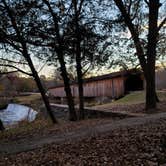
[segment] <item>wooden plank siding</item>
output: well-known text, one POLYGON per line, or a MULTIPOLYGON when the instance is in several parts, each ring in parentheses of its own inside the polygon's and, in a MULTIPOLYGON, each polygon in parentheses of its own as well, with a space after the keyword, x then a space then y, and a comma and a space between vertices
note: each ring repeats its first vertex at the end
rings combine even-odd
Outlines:
MULTIPOLYGON (((104 97, 117 98, 123 95, 124 95, 125 91, 124 84, 124 79, 121 75, 121 77, 111 78, 109 80, 109 78, 102 80, 98 80, 87 82, 85 82, 83 88, 84 86, 84 97, 104 97)), ((49 89, 50 94, 55 97, 66 97, 65 93, 64 88, 63 86, 59 87, 56 87, 49 89)), ((71 87, 71 89, 73 97, 78 97, 78 89, 77 84, 72 84, 71 87)))
MULTIPOLYGON (((115 98, 120 96, 124 94, 124 84, 122 79, 120 78, 116 78, 112 79, 102 80, 86 83, 84 85, 84 96, 87 97, 103 97, 105 96, 115 98)), ((74 96, 77 96, 75 93, 74 96)))

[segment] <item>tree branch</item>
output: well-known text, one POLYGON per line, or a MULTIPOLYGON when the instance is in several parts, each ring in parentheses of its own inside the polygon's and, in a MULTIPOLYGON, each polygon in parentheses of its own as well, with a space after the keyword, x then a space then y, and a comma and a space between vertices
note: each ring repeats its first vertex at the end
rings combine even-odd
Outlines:
POLYGON ((12 63, 25 65, 28 65, 28 63, 20 62, 15 61, 3 58, 0 58, 0 60, 6 61, 12 63))
POLYGON ((44 68, 47 63, 47 60, 38 71, 39 74, 43 68, 44 68))
POLYGON ((147 5, 149 6, 149 2, 146 0, 144 0, 147 5))
POLYGON ((16 69, 17 71, 30 76, 34 76, 33 75, 32 73, 27 73, 29 72, 24 71, 17 67, 12 65, 6 64, 0 64, 0 66, 2 66, 16 69))
POLYGON ((78 10, 78 15, 80 15, 83 4, 84 0, 81 0, 78 10))
POLYGON ((124 18, 124 20, 128 28, 129 29, 132 36, 132 38, 134 42, 136 49, 138 58, 140 62, 141 66, 144 72, 146 69, 146 60, 144 56, 144 51, 141 43, 140 40, 138 31, 136 30, 134 24, 132 22, 131 16, 128 14, 125 8, 125 5, 124 5, 122 0, 114 0, 115 3, 119 9, 121 13, 124 18))
POLYGON ((160 30, 164 25, 166 22, 166 17, 165 17, 160 24, 158 28, 158 31, 160 31, 160 30))
POLYGON ((91 65, 89 65, 87 69, 83 71, 82 76, 84 76, 88 71, 91 67, 91 65))
POLYGON ((14 70, 14 71, 2 72, 0 70, 0 75, 8 74, 18 72, 18 70, 14 70))
POLYGON ((128 14, 130 14, 132 3, 132 1, 130 0, 129 3, 128 8, 127 12, 128 10, 128 14))
MULTIPOLYGON (((13 43, 13 40, 11 40, 11 36, 7 35, 4 31, 3 33, 3 29, 0 29, 1 33, 0 34, 1 35, 0 42, 4 44, 6 43, 13 47, 15 49, 20 52, 22 52, 22 51, 17 45, 13 43)), ((14 37, 14 41, 19 42, 15 40, 15 39, 14 37)))
POLYGON ((13 18, 13 14, 6 2, 7 1, 3 0, 2 1, 4 5, 6 10, 7 10, 10 20, 15 31, 18 37, 18 39, 21 39, 21 35, 19 29, 18 29, 16 21, 14 17, 13 18))

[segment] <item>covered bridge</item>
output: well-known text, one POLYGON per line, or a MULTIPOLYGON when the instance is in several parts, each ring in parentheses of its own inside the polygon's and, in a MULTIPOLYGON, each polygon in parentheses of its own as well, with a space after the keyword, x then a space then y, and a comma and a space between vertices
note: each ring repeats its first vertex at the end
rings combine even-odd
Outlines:
MULTIPOLYGON (((142 72, 138 70, 131 70, 127 71, 122 71, 116 72, 109 74, 104 75, 90 78, 84 79, 84 86, 83 84, 84 92, 84 97, 101 97, 118 98, 124 95, 127 91, 142 90, 143 88, 143 79, 142 72)), ((49 93, 51 96, 58 97, 66 97, 63 84, 58 86, 56 86, 49 89, 49 93)), ((76 83, 72 83, 71 85, 71 89, 73 97, 78 97, 78 87, 76 83)))

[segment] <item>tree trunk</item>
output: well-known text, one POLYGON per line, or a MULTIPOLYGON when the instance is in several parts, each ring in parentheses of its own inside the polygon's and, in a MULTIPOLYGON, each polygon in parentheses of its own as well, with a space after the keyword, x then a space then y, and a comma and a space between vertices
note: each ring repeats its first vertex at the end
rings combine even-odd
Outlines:
POLYGON ((25 50, 24 53, 25 51, 24 56, 25 58, 26 56, 26 59, 29 65, 32 72, 34 78, 36 82, 38 88, 40 92, 45 105, 47 111, 53 123, 57 123, 57 121, 55 117, 54 116, 53 112, 52 112, 50 104, 47 96, 46 95, 45 89, 43 87, 37 72, 36 71, 32 62, 31 58, 29 56, 25 50))
POLYGON ((157 22, 158 18, 159 0, 153 1, 155 0, 149 0, 149 6, 148 4, 149 10, 149 27, 148 40, 147 51, 146 55, 145 55, 143 47, 139 38, 139 33, 137 29, 135 28, 130 15, 126 10, 125 6, 122 0, 114 0, 121 13, 124 18, 124 20, 131 33, 135 46, 138 58, 144 74, 146 81, 146 109, 155 109, 156 107, 157 95, 155 89, 155 66, 156 52, 156 48, 158 32, 157 22))
POLYGON ((62 39, 60 35, 60 31, 58 22, 58 18, 56 14, 54 12, 51 6, 49 1, 45 0, 42 1, 47 5, 47 6, 53 18, 54 24, 57 40, 59 46, 56 48, 56 52, 58 57, 59 64, 60 62, 61 75, 63 79, 65 88, 66 95, 69 108, 69 120, 74 121, 78 120, 77 119, 77 116, 75 111, 74 102, 71 91, 70 84, 66 68, 64 59, 63 54, 63 43, 62 39))
POLYGON ((156 107, 156 97, 155 82, 155 70, 154 66, 153 68, 150 67, 148 71, 148 74, 146 78, 146 110, 155 109, 156 107))
POLYGON ((81 45, 80 47, 81 39, 80 35, 81 31, 80 33, 79 20, 79 12, 81 11, 78 11, 77 6, 78 1, 72 1, 74 2, 75 18, 75 27, 76 43, 76 63, 77 77, 78 81, 77 79, 78 86, 79 98, 79 119, 84 119, 85 115, 84 110, 84 102, 83 85, 83 80, 82 75, 83 77, 82 71, 81 60, 82 62, 81 57, 81 45))
POLYGON ((80 39, 80 33, 78 21, 78 17, 77 15, 75 21, 76 27, 76 42, 77 40, 76 45, 76 62, 77 78, 78 87, 79 97, 79 119, 83 119, 85 118, 84 107, 84 101, 83 86, 83 80, 82 75, 83 77, 82 71, 81 58, 81 54, 80 39))
POLYGON ((66 68, 64 60, 62 50, 61 52, 61 48, 58 52, 58 58, 60 65, 61 71, 61 75, 63 79, 64 83, 64 87, 67 99, 69 110, 69 120, 74 121, 78 120, 77 119, 77 116, 74 105, 74 101, 71 90, 70 85, 70 84, 66 68))
POLYGON ((5 129, 1 120, 0 121, 0 129, 1 131, 5 130, 5 129))
POLYGON ((155 92, 155 97, 156 95, 155 99, 156 97, 156 102, 158 102, 159 104, 160 101, 157 95, 157 92, 155 92))
POLYGON ((155 0, 149 0, 149 30, 148 37, 147 54, 147 68, 146 79, 147 83, 146 92, 146 109, 155 109, 156 107, 156 98, 155 73, 155 67, 156 55, 156 51, 158 32, 158 25, 157 27, 158 18, 159 0, 153 1, 155 0))
POLYGON ((83 86, 82 71, 81 61, 81 57, 77 54, 76 58, 77 68, 77 74, 78 84, 79 98, 79 119, 83 119, 85 118, 84 107, 84 101, 83 86))
MULTIPOLYGON (((80 40, 79 33, 79 29, 78 29, 76 33, 77 33, 77 37, 76 50, 76 62, 77 78, 78 87, 79 97, 79 119, 83 119, 85 118, 84 107, 84 101, 83 86, 82 70, 81 61, 81 55, 80 40)), ((80 27, 76 27, 78 28, 80 27)))

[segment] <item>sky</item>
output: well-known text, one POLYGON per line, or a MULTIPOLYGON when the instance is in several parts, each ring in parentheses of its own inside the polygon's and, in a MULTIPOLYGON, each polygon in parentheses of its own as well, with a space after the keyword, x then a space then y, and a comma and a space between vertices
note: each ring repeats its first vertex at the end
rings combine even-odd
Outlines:
MULTIPOLYGON (((46 63, 40 62, 34 58, 33 59, 35 66, 36 70, 39 71, 40 71, 39 73, 39 75, 45 75, 46 77, 50 77, 54 74, 55 70, 56 69, 52 66, 44 65, 46 63), (42 68, 41 72, 40 70, 42 68)), ((103 74, 114 71, 113 69, 109 69, 107 70, 103 67, 99 70, 101 71, 94 70, 93 74, 94 73, 95 75, 95 73, 99 74, 99 73, 103 74)), ((128 38, 130 37, 130 33, 128 30, 127 32, 123 32, 123 35, 128 38)), ((163 16, 166 15, 166 11, 165 13, 164 8, 162 8, 163 16)), ((163 1, 166 5, 166 1, 165 0, 161 0, 162 3, 163 1)))

